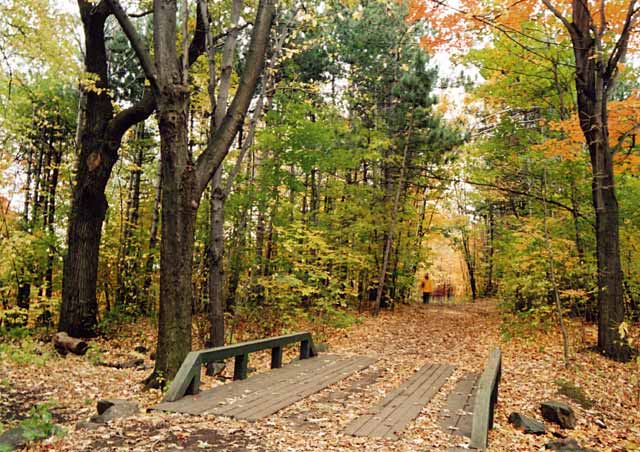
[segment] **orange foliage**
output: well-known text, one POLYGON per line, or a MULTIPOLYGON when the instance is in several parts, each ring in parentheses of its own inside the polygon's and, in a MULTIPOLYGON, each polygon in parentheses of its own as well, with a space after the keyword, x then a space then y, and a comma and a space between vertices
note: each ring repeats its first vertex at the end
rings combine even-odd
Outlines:
MULTIPOLYGON (((522 37, 521 33, 526 33, 526 23, 547 24, 556 28, 559 24, 557 19, 540 0, 488 0, 409 0, 409 11, 408 20, 413 21, 424 18, 435 29, 435 33, 425 37, 423 41, 431 50, 459 50, 467 48, 483 39, 490 30, 511 34, 515 39, 522 37)), ((623 27, 630 0, 608 0, 605 4, 605 15, 606 31, 603 35, 604 43, 612 43, 618 38, 623 27)), ((590 10, 596 27, 601 27, 600 0, 588 0, 590 10)), ((571 15, 571 2, 564 0, 555 0, 551 3, 568 19, 571 15)), ((640 49, 640 41, 634 32, 630 44, 631 49, 640 49)))
MULTIPOLYGON (((635 148, 636 144, 635 132, 640 132, 640 91, 622 101, 609 102, 609 134, 611 148, 618 148, 614 158, 617 172, 640 173, 640 156, 635 148)), ((571 118, 563 121, 557 121, 549 124, 551 130, 558 132, 563 138, 548 139, 543 143, 534 147, 548 157, 559 157, 569 160, 577 160, 585 152, 583 132, 580 128, 577 114, 574 114, 571 118)))

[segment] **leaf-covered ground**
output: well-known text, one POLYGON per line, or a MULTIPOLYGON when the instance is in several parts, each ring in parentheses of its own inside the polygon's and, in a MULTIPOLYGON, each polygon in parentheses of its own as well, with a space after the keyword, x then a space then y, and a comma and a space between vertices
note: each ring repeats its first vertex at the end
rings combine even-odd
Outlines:
MULTIPOLYGON (((468 372, 480 370, 490 349, 499 345, 503 351, 503 374, 494 430, 490 436, 490 451, 540 451, 559 429, 549 424, 547 436, 530 436, 513 429, 506 420, 510 412, 517 411, 540 420, 539 403, 550 398, 567 402, 576 410, 578 424, 575 430, 560 432, 578 440, 582 446, 601 451, 640 450, 640 400, 637 364, 620 364, 605 359, 590 350, 595 340, 594 328, 571 323, 572 361, 569 370, 564 367, 559 333, 552 331, 501 342, 501 319, 493 302, 485 301, 472 305, 419 305, 403 306, 374 318, 368 317, 348 329, 328 331, 327 339, 331 353, 373 355, 380 359, 371 367, 264 420, 254 423, 223 418, 182 416, 145 411, 161 398, 158 392, 143 392, 139 383, 148 374, 153 363, 146 354, 146 369, 117 369, 95 365, 96 361, 121 362, 140 355, 130 351, 137 345, 153 346, 150 326, 140 325, 118 339, 95 344, 104 352, 91 356, 58 358, 48 344, 35 344, 34 351, 45 353, 38 364, 4 354, 0 363, 0 422, 16 423, 34 403, 55 401, 54 418, 68 430, 66 436, 34 444, 26 450, 89 451, 221 450, 226 451, 335 451, 346 450, 391 451, 446 450, 448 446, 465 444, 464 438, 450 436, 439 429, 438 416, 456 379, 468 372), (397 441, 346 436, 342 432, 347 424, 428 362, 452 363, 458 368, 439 393, 397 441), (95 430, 76 429, 75 424, 95 413, 95 401, 102 398, 136 399, 144 410, 137 417, 116 421, 95 430), (562 394, 569 386, 582 397, 581 404, 562 394)), ((268 368, 268 355, 251 356, 250 365, 262 371, 268 368)), ((205 380, 205 386, 221 384, 218 380, 205 380)))

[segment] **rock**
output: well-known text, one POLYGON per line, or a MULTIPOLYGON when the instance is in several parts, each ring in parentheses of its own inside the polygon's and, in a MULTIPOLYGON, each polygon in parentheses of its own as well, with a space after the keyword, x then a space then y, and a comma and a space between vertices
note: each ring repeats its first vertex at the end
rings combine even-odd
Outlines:
POLYGON ((120 418, 129 417, 139 413, 139 405, 135 402, 118 399, 113 399, 111 400, 99 400, 97 405, 98 415, 90 417, 90 422, 97 423, 106 423, 115 419, 120 418))
POLYGON ((579 449, 580 447, 578 443, 575 439, 569 438, 564 439, 556 440, 550 442, 545 445, 545 449, 560 451, 564 450, 568 448, 573 449, 579 449))
POLYGON ((80 421, 76 423, 76 430, 95 430, 102 426, 102 424, 94 422, 88 421, 80 421))
POLYGON ((509 415, 508 420, 510 424, 514 425, 514 427, 521 430, 525 433, 530 434, 546 434, 546 429, 544 424, 533 419, 516 412, 514 412, 509 415))
POLYGON ((0 450, 12 451, 25 446, 28 441, 24 437, 24 427, 16 427, 6 431, 0 435, 0 450))
POLYGON ((606 429, 607 427, 606 423, 601 419, 596 419, 595 422, 595 424, 599 427, 603 429, 606 429))
POLYGON ((595 452, 594 450, 581 448, 577 441, 575 439, 567 438, 566 439, 556 440, 550 442, 545 445, 545 449, 553 450, 561 452, 595 452))
POLYGON ((564 429, 571 429, 575 428, 576 420, 573 409, 569 406, 563 403, 555 401, 548 401, 541 404, 541 411, 542 417, 546 420, 557 424, 564 429))

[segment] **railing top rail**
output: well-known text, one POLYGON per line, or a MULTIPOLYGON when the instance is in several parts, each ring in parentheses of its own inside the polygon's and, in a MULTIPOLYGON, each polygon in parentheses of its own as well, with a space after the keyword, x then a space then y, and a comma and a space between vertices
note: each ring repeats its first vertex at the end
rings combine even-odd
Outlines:
POLYGON ((194 393, 198 392, 200 378, 201 366, 211 362, 223 360, 227 358, 236 357, 263 350, 279 348, 292 343, 301 342, 304 355, 301 350, 301 358, 318 356, 310 332, 299 332, 291 334, 250 341, 218 347, 190 352, 186 357, 164 397, 162 401, 167 402, 175 401, 184 396, 187 392, 194 393))
MULTIPOLYGON (((299 332, 285 335, 267 338, 244 342, 218 347, 190 352, 197 354, 203 364, 236 356, 282 346, 302 341, 308 339, 313 346, 311 333, 307 332, 299 332)), ((315 355, 315 348, 313 347, 312 355, 315 355)))
POLYGON ((483 449, 487 448, 488 431, 492 423, 492 403, 494 403, 495 393, 501 371, 501 363, 502 357, 500 348, 496 348, 490 354, 482 374, 478 382, 476 398, 474 405, 470 446, 477 449, 483 449))

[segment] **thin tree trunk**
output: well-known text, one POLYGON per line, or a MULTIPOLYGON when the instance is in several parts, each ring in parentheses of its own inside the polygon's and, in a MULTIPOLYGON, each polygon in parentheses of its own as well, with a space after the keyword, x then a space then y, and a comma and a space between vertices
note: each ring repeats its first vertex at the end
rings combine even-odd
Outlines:
MULTIPOLYGON (((406 167, 408 157, 409 137, 406 137, 406 141, 404 147, 403 156, 398 183, 395 195, 389 229, 386 235, 382 266, 379 277, 379 281, 374 308, 374 314, 377 315, 381 307, 382 297, 385 285, 385 281, 388 267, 391 248, 393 242, 399 208, 401 193, 403 191, 406 167)), ((411 126, 409 126, 408 135, 411 136, 411 126)))
POLYGON ((568 334, 564 322, 562 305, 556 280, 554 257, 550 242, 550 237, 548 225, 548 215, 546 199, 547 193, 547 183, 546 168, 545 166, 543 176, 543 202, 544 212, 543 220, 545 243, 547 250, 549 265, 549 270, 556 309, 563 341, 563 355, 565 367, 569 367, 569 353, 568 334))
POLYGON ((145 276, 143 284, 143 301, 141 301, 141 310, 143 314, 155 310, 155 300, 152 300, 150 289, 152 284, 152 278, 155 262, 155 254, 157 246, 158 233, 160 222, 160 215, 162 192, 162 164, 158 163, 157 182, 153 206, 151 226, 148 245, 148 251, 145 264, 145 276))

